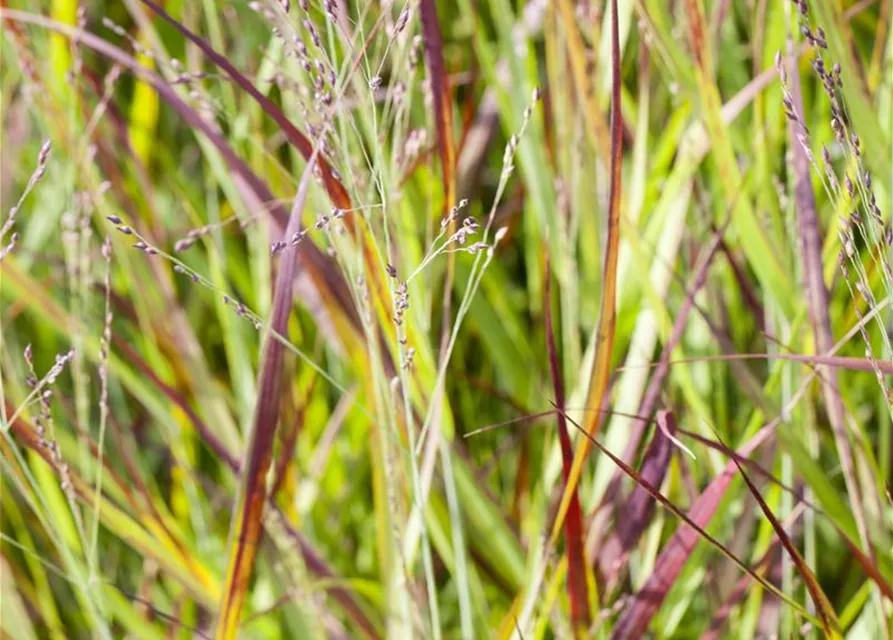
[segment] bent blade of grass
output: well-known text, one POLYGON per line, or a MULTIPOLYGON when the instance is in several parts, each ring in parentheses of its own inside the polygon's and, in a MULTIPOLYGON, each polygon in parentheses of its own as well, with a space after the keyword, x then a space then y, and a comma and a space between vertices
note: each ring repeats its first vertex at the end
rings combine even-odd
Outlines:
MULTIPOLYGON (((293 302, 294 282, 298 268, 298 252, 286 250, 282 255, 276 280, 269 328, 264 339, 258 382, 258 394, 252 428, 242 472, 242 481, 234 508, 230 535, 228 568, 222 594, 215 636, 219 640, 233 640, 237 634, 242 607, 245 599, 263 525, 262 518, 267 495, 266 475, 271 462, 273 445, 279 414, 285 347, 273 334, 286 335, 293 302)), ((301 229, 301 218, 317 153, 315 151, 304 170, 285 233, 285 237, 290 237, 301 229)))
POLYGON ((732 460, 750 492, 756 500, 764 514, 770 522, 781 543, 790 556, 796 568, 799 572, 816 607, 821 625, 826 637, 833 638, 842 638, 840 627, 837 617, 832 605, 819 584, 816 578, 790 538, 781 523, 769 507, 759 490, 745 471, 743 465, 738 461, 737 456, 733 456, 732 460))
MULTIPOLYGON (((619 241, 622 180, 622 139, 623 127, 621 111, 621 73, 617 0, 611 0, 612 73, 610 185, 607 240, 602 297, 596 345, 597 352, 593 365, 586 406, 600 409, 608 386, 616 323, 616 293, 619 241)), ((565 486, 550 538, 553 544, 561 529, 586 460, 592 448, 592 439, 586 438, 581 443, 576 452, 565 486)), ((597 433, 601 418, 600 411, 592 411, 587 418, 585 433, 594 438, 597 433)))
MULTIPOLYGON (((883 575, 893 570, 889 559, 884 558, 870 559, 853 541, 859 536, 852 515, 846 508, 845 503, 828 480, 827 475, 811 458, 801 443, 792 435, 785 431, 780 431, 778 437, 783 449, 795 460, 797 470, 819 499, 821 505, 817 505, 801 498, 799 504, 827 518, 863 569, 868 577, 875 582, 883 595, 893 602, 893 588, 883 575), (817 483, 816 478, 822 478, 817 483)), ((785 484, 757 462, 749 458, 741 456, 722 442, 715 441, 690 431, 680 430, 681 434, 717 451, 730 458, 790 494, 795 496, 799 493, 792 487, 785 484)))
MULTIPOLYGON (((568 581, 567 585, 571 606, 571 620, 575 635, 581 638, 590 623, 589 601, 587 583, 588 566, 585 553, 582 511, 580 505, 578 488, 574 487, 565 524, 565 532, 568 563, 568 581)), ((549 364, 557 408, 558 435, 562 453, 565 484, 569 480, 573 459, 573 449, 567 424, 564 417, 565 405, 565 391, 555 341, 552 318, 551 279, 549 268, 549 257, 547 252, 545 257, 544 290, 545 329, 549 364)))

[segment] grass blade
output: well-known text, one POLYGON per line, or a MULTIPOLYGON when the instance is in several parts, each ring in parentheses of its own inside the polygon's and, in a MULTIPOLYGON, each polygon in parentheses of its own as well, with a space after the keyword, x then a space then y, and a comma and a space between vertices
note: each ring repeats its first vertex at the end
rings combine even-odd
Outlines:
MULTIPOLYGON (((853 556, 862 567, 866 575, 874 581, 883 595, 893 602, 893 588, 884 576, 884 571, 889 571, 890 563, 876 562, 869 558, 853 541, 848 531, 855 531, 855 525, 850 519, 849 526, 841 525, 839 514, 824 509, 818 505, 801 498, 799 502, 805 507, 826 517, 836 530, 853 556)), ((690 431, 679 430, 681 434, 717 451, 736 461, 739 466, 744 466, 789 494, 797 496, 798 491, 782 482, 757 462, 749 458, 740 455, 723 443, 714 441, 690 431)), ((809 481, 809 475, 818 475, 805 473, 801 468, 801 473, 807 477, 807 482, 815 491, 815 487, 809 481)), ((793 453, 793 457, 804 466, 798 453, 793 453)), ((839 498, 834 498, 835 505, 843 504, 839 498)), ((780 439, 784 443, 790 436, 784 435, 780 439)), ((820 489, 815 493, 822 494, 827 493, 820 489)), ((843 508, 848 518, 852 516, 843 508)))
POLYGON ((437 143, 440 159, 447 210, 455 205, 455 146, 453 135, 452 103, 449 82, 444 64, 442 35, 438 18, 435 0, 421 0, 420 5, 421 20, 424 39, 424 50, 433 100, 433 106, 437 143))
MULTIPOLYGON (((244 465, 239 493, 234 509, 230 535, 228 568, 222 594, 215 636, 218 640, 233 640, 236 636, 262 528, 262 517, 267 495, 266 475, 272 459, 273 445, 279 415, 283 362, 286 348, 273 334, 286 335, 293 301, 294 283, 297 272, 297 251, 285 251, 282 257, 276 281, 273 305, 268 331, 264 340, 262 361, 258 378, 258 392, 253 423, 244 465)), ((305 168, 293 206, 286 233, 287 238, 300 230, 302 213, 316 156, 314 154, 305 168)))
MULTIPOLYGON (((688 526, 679 528, 664 548, 657 560, 652 575, 625 608, 613 631, 613 638, 641 637, 645 632, 682 570, 699 537, 712 540, 703 528, 708 524, 733 480, 737 468, 733 462, 729 462, 721 474, 712 481, 697 498, 683 519, 688 526)), ((737 451, 739 455, 748 456, 770 437, 773 429, 771 425, 767 425, 737 451)), ((742 563, 736 562, 762 584, 767 585, 764 579, 757 576, 742 563)), ((652 493, 653 497, 666 506, 660 497, 652 493)), ((777 590, 769 584, 768 589, 777 595, 777 590)), ((617 466, 626 467, 622 461, 616 460, 617 466)), ((636 481, 647 490, 650 485, 636 481)), ((610 457, 615 458, 606 450, 602 450, 610 457)))
POLYGON ((771 510, 737 458, 733 455, 732 460, 742 477, 750 492, 756 500, 764 514, 770 522, 776 534, 798 570, 817 609, 822 628, 826 636, 830 638, 841 638, 840 626, 833 608, 814 575, 793 543, 782 525, 771 510))
MULTIPOLYGON (((565 524, 568 570, 568 593, 571 605, 571 619, 575 634, 581 638, 590 624, 590 617, 587 581, 587 564, 585 554, 582 513, 580 505, 578 488, 574 487, 565 524)), ((544 288, 545 300, 544 307, 547 350, 557 409, 558 433, 562 454, 564 481, 568 483, 573 462, 573 450, 568 427, 565 417, 565 392, 558 355, 556 350, 552 316, 551 282, 548 253, 546 254, 544 275, 545 281, 544 288)))
MULTIPOLYGON (((608 386, 616 325, 616 291, 620 225, 622 177, 622 144, 623 126, 621 110, 621 75, 617 0, 611 0, 612 71, 610 185, 609 206, 607 225, 607 245, 604 265, 603 286, 599 319, 596 357, 593 364, 587 397, 586 406, 600 409, 608 386)), ((583 466, 592 448, 592 442, 599 428, 601 417, 600 411, 593 411, 588 415, 585 433, 589 436, 582 441, 576 452, 552 531, 551 540, 556 540, 570 505, 571 498, 579 481, 583 466)))

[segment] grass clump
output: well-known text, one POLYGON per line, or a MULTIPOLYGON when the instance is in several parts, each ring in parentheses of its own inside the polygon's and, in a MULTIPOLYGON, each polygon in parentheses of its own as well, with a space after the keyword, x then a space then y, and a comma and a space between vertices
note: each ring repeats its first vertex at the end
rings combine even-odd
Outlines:
POLYGON ((0 162, 0 631, 14 638, 312 638, 819 637, 888 637, 893 629, 893 441, 890 324, 893 82, 889 2, 739 4, 699 0, 666 4, 409 0, 375 3, 320 1, 23 3, 11 0, 0 7, 0 162))

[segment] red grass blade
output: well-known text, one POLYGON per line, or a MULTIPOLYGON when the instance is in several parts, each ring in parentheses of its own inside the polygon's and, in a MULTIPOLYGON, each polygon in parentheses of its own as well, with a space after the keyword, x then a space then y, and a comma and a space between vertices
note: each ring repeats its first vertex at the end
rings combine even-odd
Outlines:
MULTIPOLYGON (((581 638, 590 624, 587 578, 586 574, 588 565, 585 556, 582 513, 580 505, 578 488, 573 487, 569 509, 565 523, 565 531, 568 560, 568 591, 571 607, 571 619, 575 634, 581 638)), ((548 252, 546 254, 544 275, 545 319, 547 349, 557 408, 558 431, 562 454, 565 486, 569 480, 573 458, 573 450, 565 414, 565 391, 555 344, 551 306, 551 283, 548 252)))
MULTIPOLYGON (((273 334, 286 335, 293 301, 294 281, 297 274, 297 251, 286 251, 281 258, 275 288, 269 331, 265 335, 258 381, 258 392, 252 429, 242 473, 242 483, 234 510, 230 538, 229 562, 223 591, 215 637, 219 640, 233 640, 237 634, 242 607, 244 602, 262 528, 263 509, 267 496, 266 476, 271 463, 274 438, 278 421, 285 347, 273 334)), ((305 168, 286 231, 287 238, 301 229, 301 217, 315 161, 315 154, 305 168)))
MULTIPOLYGON (((592 371, 586 405, 600 410, 608 386, 616 323, 616 291, 619 243, 622 178, 622 144, 623 126, 621 108, 621 77, 618 14, 617 0, 611 0, 612 78, 611 117, 611 146, 610 187, 607 242, 604 270, 604 278, 597 338, 597 352, 592 371)), ((601 415, 598 410, 588 416, 585 432, 587 436, 577 450, 552 531, 551 540, 555 540, 568 510, 572 494, 578 483, 585 462, 592 448, 592 442, 599 428, 601 415)))
MULTIPOLYGON (((875 373, 875 368, 882 373, 888 375, 893 375, 893 365, 890 361, 877 359, 873 361, 866 358, 782 353, 744 353, 742 354, 726 354, 710 356, 703 356, 668 361, 668 365, 701 362, 712 362, 754 360, 781 360, 806 364, 812 366, 823 366, 871 373, 875 373)), ((662 364, 658 362, 643 366, 657 367, 662 364)), ((626 367, 620 367, 617 371, 622 371, 626 367)))
MULTIPOLYGON (((420 7, 422 30, 424 38, 424 50, 429 82, 433 98, 438 150, 440 155, 446 211, 452 210, 456 203, 456 191, 455 170, 456 152, 453 138, 452 107, 449 82, 444 64, 442 35, 436 9, 436 0, 421 0, 420 7)), ((447 255, 442 312, 442 322, 440 346, 439 350, 440 366, 444 366, 447 357, 451 322, 453 288, 455 277, 455 254, 451 252, 447 255)), ((447 229, 450 234, 455 231, 457 220, 452 218, 447 229)), ((440 402, 439 398, 435 396, 434 402, 440 402)))
POLYGON ((271 497, 275 498, 284 485, 287 475, 289 464, 294 457, 296 443, 303 424, 305 415, 317 378, 313 377, 308 388, 304 393, 299 405, 294 409, 295 413, 294 418, 290 419, 280 436, 279 454, 273 468, 270 493, 271 497))

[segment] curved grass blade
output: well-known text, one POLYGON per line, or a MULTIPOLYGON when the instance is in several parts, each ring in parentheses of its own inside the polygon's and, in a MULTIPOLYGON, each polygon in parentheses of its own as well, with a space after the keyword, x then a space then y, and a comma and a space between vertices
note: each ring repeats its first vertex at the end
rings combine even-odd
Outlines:
MULTIPOLYGON (((258 394, 252 428, 242 472, 242 480, 234 510, 230 534, 228 567, 222 595, 215 636, 218 640, 233 640, 236 636, 263 525, 262 518, 267 495, 266 475, 272 459, 273 445, 279 414, 285 346, 274 335, 286 335, 293 302, 294 286, 298 265, 296 251, 286 251, 282 257, 277 275, 269 328, 264 340, 258 380, 258 394)), ((315 152, 304 171, 292 209, 285 237, 290 237, 301 229, 301 218, 316 157, 315 152)))
POLYGON ((807 564, 794 545, 781 523, 771 510, 737 458, 733 456, 732 461, 737 468, 749 490, 770 522, 780 541, 790 556, 805 583, 806 588, 816 607, 821 625, 826 637, 833 638, 841 638, 840 625, 833 607, 807 564))
MULTIPOLYGON (((574 487, 572 494, 569 509, 565 524, 568 570, 568 591, 571 607, 571 620, 576 637, 582 637, 590 623, 590 617, 587 581, 587 564, 585 555, 582 512, 580 504, 578 487, 574 487)), ((557 409, 558 433, 561 448, 565 483, 569 481, 573 457, 573 450, 565 414, 565 393, 560 364, 556 350, 552 317, 551 282, 548 252, 546 252, 544 275, 544 296, 545 326, 548 356, 557 409)))
MULTIPOLYGON (((875 367, 883 373, 889 375, 893 375, 893 363, 885 360, 877 360, 873 362, 867 358, 844 356, 814 355, 783 353, 739 353, 702 356, 668 361, 667 365, 701 362, 715 362, 757 360, 780 360, 804 364, 814 367, 825 366, 823 367, 837 368, 875 374, 875 367)), ((660 366, 661 362, 655 362, 645 366, 652 367, 660 366)), ((622 371, 625 367, 620 367, 617 371, 622 371)))
MULTIPOLYGON (((741 456, 722 442, 716 442, 697 433, 680 429, 681 434, 717 451, 734 460, 788 493, 796 496, 800 504, 825 517, 834 527, 852 554, 868 576, 876 583, 881 593, 893 603, 893 588, 884 576, 884 571, 889 571, 891 564, 880 559, 876 562, 869 558, 855 543, 852 536, 856 535, 856 525, 842 500, 835 493, 832 497, 834 512, 800 497, 793 488, 785 484, 757 462, 749 458, 741 456), (842 517, 846 517, 846 524, 841 524, 842 517)), ((820 498, 825 497, 828 492, 825 488, 817 488, 810 480, 822 473, 804 472, 805 462, 803 457, 809 453, 792 451, 784 442, 791 437, 783 434, 779 439, 784 447, 797 463, 799 471, 820 498)))
MULTIPOLYGON (((622 176, 622 142, 623 126, 621 108, 621 75, 617 0, 611 0, 612 76, 611 119, 611 155, 607 245, 605 259, 604 278, 596 348, 597 352, 592 371, 586 406, 600 409, 608 386, 616 323, 616 292, 619 243, 622 176)), ((593 411, 588 415, 585 431, 587 435, 577 450, 556 517, 550 539, 554 543, 569 509, 571 497, 579 481, 583 466, 592 448, 592 443, 600 425, 601 411, 593 411)))

